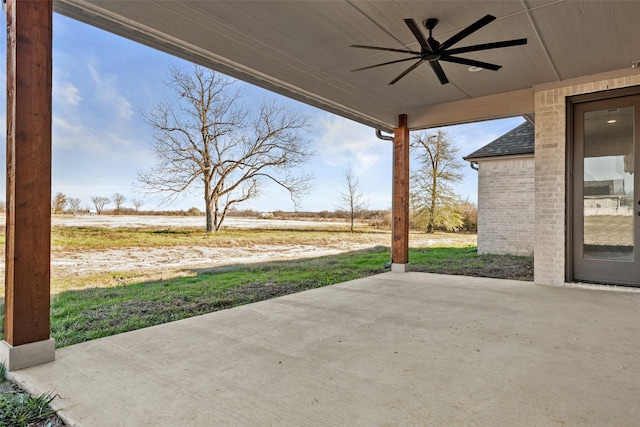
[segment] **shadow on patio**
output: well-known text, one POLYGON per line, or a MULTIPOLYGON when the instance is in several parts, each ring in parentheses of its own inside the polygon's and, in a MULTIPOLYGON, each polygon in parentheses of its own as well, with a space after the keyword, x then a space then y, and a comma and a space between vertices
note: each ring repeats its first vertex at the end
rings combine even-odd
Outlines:
POLYGON ((55 402, 65 420, 84 426, 205 425, 635 425, 640 415, 640 333, 640 293, 545 287, 525 282, 416 273, 386 273, 79 344, 57 350, 56 362, 11 373, 11 379, 32 392, 54 391, 61 396, 55 402))

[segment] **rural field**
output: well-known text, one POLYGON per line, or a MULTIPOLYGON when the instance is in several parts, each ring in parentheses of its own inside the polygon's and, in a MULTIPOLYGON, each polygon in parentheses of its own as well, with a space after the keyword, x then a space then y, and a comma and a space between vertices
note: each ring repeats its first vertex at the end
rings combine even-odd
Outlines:
MULTIPOLYGON (((52 293, 81 288, 121 285, 132 280, 165 279, 192 274, 191 270, 233 265, 326 256, 390 245, 390 232, 362 226, 354 233, 348 232, 348 224, 344 222, 232 218, 228 218, 222 231, 214 234, 204 234, 204 217, 112 215, 54 215, 52 221, 52 293), (121 277, 112 273, 124 273, 121 277)), ((411 247, 448 246, 476 246, 476 234, 437 234, 411 233, 411 247)), ((4 266, 2 262, 0 280, 4 282, 4 266)), ((5 219, 4 214, 0 218, 0 226, 4 227, 5 219)), ((4 244, 0 249, 4 258, 4 244)))

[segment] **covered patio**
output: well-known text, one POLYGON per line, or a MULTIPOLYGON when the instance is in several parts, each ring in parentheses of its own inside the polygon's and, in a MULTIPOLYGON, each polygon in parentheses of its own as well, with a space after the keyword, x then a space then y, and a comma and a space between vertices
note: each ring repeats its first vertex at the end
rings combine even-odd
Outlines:
POLYGON ((378 275, 80 344, 58 350, 55 362, 14 372, 10 378, 34 393, 53 392, 60 395, 53 403, 70 425, 95 426, 126 426, 275 425, 279 426, 358 425, 403 425, 634 426, 640 416, 640 336, 638 332, 640 293, 544 286, 524 282, 415 273, 378 275))
MULTIPOLYGON (((640 38, 636 36, 640 10, 636 2, 608 1, 344 1, 310 2, 8 0, 6 309, 4 341, 0 343, 0 360, 7 361, 13 379, 33 393, 52 391, 62 396, 54 401, 68 421, 86 426, 161 425, 635 425, 640 415, 639 293, 545 286, 573 282, 571 225, 572 187, 572 104, 593 96, 640 96, 640 38), (52 10, 367 125, 378 131, 393 134, 393 272, 56 350, 49 327, 51 160, 52 10), (409 131, 521 115, 535 122, 535 284, 409 273, 409 131), (502 70, 475 72, 460 64, 445 64, 449 83, 443 86, 429 65, 423 64, 394 85, 387 84, 407 67, 394 65, 354 73, 350 70, 399 59, 392 51, 375 52, 350 48, 351 44, 386 46, 397 50, 422 48, 403 20, 440 19, 435 36, 443 41, 489 13, 497 19, 466 40, 475 45, 526 37, 528 45, 470 53, 469 57, 502 65, 502 70)), ((636 242, 633 263, 640 270, 636 242)), ((638 215, 632 214, 638 241, 638 215)), ((635 151, 635 165, 640 164, 640 150, 635 151)))

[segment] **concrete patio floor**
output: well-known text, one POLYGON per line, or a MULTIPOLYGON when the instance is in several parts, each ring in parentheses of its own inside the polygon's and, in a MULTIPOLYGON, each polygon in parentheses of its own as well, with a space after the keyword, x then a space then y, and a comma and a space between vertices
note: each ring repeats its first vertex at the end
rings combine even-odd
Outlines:
POLYGON ((53 391, 61 396, 55 401, 64 419, 81 426, 207 426, 214 425, 279 426, 484 425, 507 426, 613 426, 638 425, 640 418, 640 293, 546 287, 524 282, 415 273, 388 273, 58 349, 55 362, 11 373, 11 378, 32 392, 53 391))

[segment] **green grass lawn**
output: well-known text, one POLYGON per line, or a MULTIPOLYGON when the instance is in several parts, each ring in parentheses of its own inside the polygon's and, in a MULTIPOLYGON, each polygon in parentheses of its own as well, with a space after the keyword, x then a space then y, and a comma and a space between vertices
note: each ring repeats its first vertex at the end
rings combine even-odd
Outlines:
MULTIPOLYGON (((389 261, 389 248, 379 246, 372 249, 310 259, 221 267, 191 271, 184 277, 140 282, 136 274, 118 273, 104 273, 119 279, 119 286, 67 291, 51 296, 51 333, 59 348, 81 342, 266 299, 385 272, 384 263, 389 261)), ((504 272, 516 272, 515 279, 531 280, 533 260, 527 257, 491 256, 478 256, 474 247, 452 248, 416 248, 410 250, 412 270, 448 274, 463 274, 493 277, 505 277, 504 272)), ((3 303, 0 310, 4 311, 3 303)))
MULTIPOLYGON (((57 396, 50 393, 45 393, 38 396, 31 396, 20 390, 7 381, 6 381, 3 375, 0 379, 0 426, 21 427, 42 426, 53 425, 49 422, 56 412, 51 410, 49 405, 57 396)), ((0 371, 4 371, 4 366, 0 364, 0 371)))

